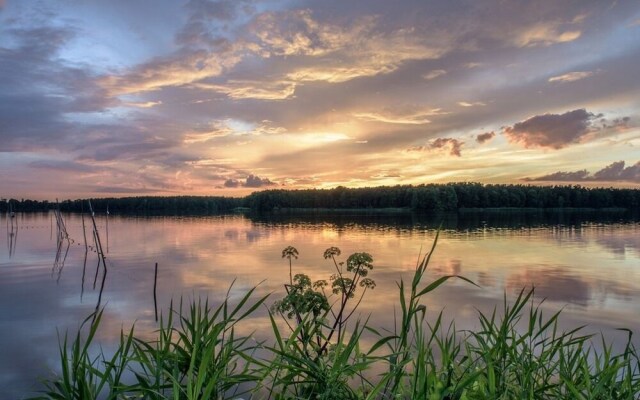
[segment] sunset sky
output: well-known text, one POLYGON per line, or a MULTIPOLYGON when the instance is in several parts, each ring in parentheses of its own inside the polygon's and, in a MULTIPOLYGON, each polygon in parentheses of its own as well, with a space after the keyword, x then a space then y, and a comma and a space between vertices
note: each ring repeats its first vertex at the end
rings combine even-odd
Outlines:
POLYGON ((555 184, 640 187, 640 1, 460 1, 318 0, 302 1, 220 0, 160 1, 144 0, 56 1, 0 0, 0 197, 40 199, 144 195, 240 195, 265 188, 327 188, 470 181, 486 183, 555 184))

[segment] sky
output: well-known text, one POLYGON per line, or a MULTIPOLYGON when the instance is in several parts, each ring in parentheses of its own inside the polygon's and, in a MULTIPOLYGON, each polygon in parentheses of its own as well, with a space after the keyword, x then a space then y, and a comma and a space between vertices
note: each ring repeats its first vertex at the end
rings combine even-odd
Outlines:
POLYGON ((636 0, 459 1, 214 0, 162 1, 140 0, 0 0, 0 197, 44 199, 144 195, 243 195, 256 190, 349 187, 456 182, 640 187, 640 2, 636 0))

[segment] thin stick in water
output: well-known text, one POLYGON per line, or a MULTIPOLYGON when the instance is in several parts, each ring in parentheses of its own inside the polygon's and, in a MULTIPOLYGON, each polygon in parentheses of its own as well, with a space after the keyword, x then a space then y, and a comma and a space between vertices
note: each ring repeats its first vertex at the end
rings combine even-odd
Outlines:
POLYGON ((158 264, 156 261, 155 265, 154 282, 153 291, 154 301, 155 317, 155 321, 158 322, 158 316, 157 301, 157 297, 156 293, 157 289, 157 284, 158 268, 158 264))
POLYGON ((82 222, 83 232, 85 247, 85 254, 88 250, 88 243, 86 233, 85 222, 84 215, 84 211, 83 204, 81 201, 81 216, 82 222))

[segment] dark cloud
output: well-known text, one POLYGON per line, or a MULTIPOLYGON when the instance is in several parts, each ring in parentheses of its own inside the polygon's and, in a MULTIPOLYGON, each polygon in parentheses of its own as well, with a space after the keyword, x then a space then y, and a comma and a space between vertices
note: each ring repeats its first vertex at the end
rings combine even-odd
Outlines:
POLYGON ((429 148, 434 149, 438 149, 448 147, 450 148, 450 155, 460 157, 461 155, 461 148, 464 142, 451 138, 438 138, 430 143, 429 148))
POLYGON ((629 128, 630 124, 631 118, 627 116, 628 117, 617 118, 612 121, 609 121, 604 118, 600 119, 600 127, 603 129, 619 130, 623 130, 629 128))
POLYGON ((481 144, 485 143, 485 142, 489 141, 494 138, 496 134, 495 133, 494 131, 490 131, 492 132, 487 132, 480 134, 476 136, 476 141, 481 144))
POLYGON ((136 160, 147 158, 151 158, 155 159, 164 154, 176 146, 176 142, 166 140, 150 138, 144 138, 138 141, 133 140, 128 143, 126 139, 112 144, 107 144, 97 147, 83 146, 85 150, 82 153, 82 159, 92 159, 97 161, 136 160))
POLYGON ((27 164, 32 168, 43 169, 51 171, 52 170, 81 173, 89 173, 98 171, 99 169, 94 166, 72 161, 39 160, 41 161, 34 161, 27 164))
POLYGON ((464 144, 464 142, 453 138, 438 138, 431 141, 428 145, 422 146, 415 146, 408 149, 408 151, 428 151, 441 149, 445 148, 449 148, 450 152, 450 155, 460 157, 461 155, 461 148, 464 144))
POLYGON ((205 20, 218 20, 225 21, 232 20, 236 15, 236 5, 242 3, 246 3, 246 1, 218 0, 219 1, 201 0, 190 0, 186 6, 191 12, 191 17, 199 17, 205 20))
POLYGON ((275 185, 275 183, 271 181, 267 178, 261 178, 255 175, 251 174, 247 176, 246 181, 242 182, 241 180, 231 178, 227 179, 224 183, 224 187, 229 188, 247 187, 248 188, 258 188, 275 185))
POLYGON ((625 161, 618 161, 620 162, 615 162, 606 167, 601 170, 594 173, 593 179, 599 181, 628 181, 640 183, 640 161, 633 165, 625 168, 625 161))
POLYGON ((177 35, 177 42, 183 45, 212 47, 214 48, 230 43, 221 36, 220 28, 225 27, 225 23, 228 23, 234 20, 240 12, 250 12, 252 8, 247 5, 251 1, 233 0, 220 0, 216 1, 204 0, 190 0, 185 7, 188 11, 189 15, 188 21, 177 35))
POLYGON ((167 121, 161 118, 148 119, 138 115, 131 115, 121 124, 99 124, 86 126, 79 132, 70 136, 67 151, 76 153, 78 161, 132 161, 143 160, 145 165, 154 162, 160 162, 170 166, 181 166, 186 162, 196 160, 197 156, 187 156, 180 149, 181 138, 176 138, 166 126, 167 121))
POLYGON ((461 148, 464 144, 464 142, 451 138, 437 138, 428 145, 429 149, 439 149, 449 147, 450 149, 450 155, 461 157, 461 148))
POLYGON ((535 147, 544 147, 548 148, 559 149, 573 143, 578 142, 589 133, 591 132, 591 125, 593 121, 601 116, 588 112, 584 109, 577 109, 561 114, 548 114, 538 115, 517 123, 512 126, 503 128, 504 133, 510 142, 523 144, 526 148, 535 147))
POLYGON ((561 171, 550 174, 536 178, 524 178, 525 181, 557 181, 566 182, 579 181, 583 180, 588 177, 589 173, 587 170, 581 170, 579 171, 571 172, 567 172, 561 171))
POLYGON ((234 179, 227 179, 224 183, 224 187, 231 188, 235 188, 240 186, 240 182, 238 180, 234 179))
POLYGON ((551 182, 555 181, 570 182, 627 182, 640 183, 640 161, 633 165, 625 168, 625 161, 619 161, 611 164, 596 172, 591 176, 587 170, 568 172, 557 172, 534 178, 524 178, 525 181, 547 181, 551 182))
POLYGON ((275 183, 271 181, 267 178, 261 178, 257 176, 253 175, 249 175, 246 179, 245 185, 243 186, 253 188, 259 188, 264 186, 268 186, 275 185, 275 183))
POLYGON ((106 98, 104 91, 94 83, 95 77, 88 68, 63 62, 58 57, 59 50, 77 34, 72 28, 44 26, 30 29, 24 28, 7 28, 1 33, 12 39, 12 47, 0 47, 0 145, 1 150, 17 150, 36 147, 57 145, 59 140, 81 130, 80 124, 72 124, 66 114, 100 111, 113 102, 106 98))

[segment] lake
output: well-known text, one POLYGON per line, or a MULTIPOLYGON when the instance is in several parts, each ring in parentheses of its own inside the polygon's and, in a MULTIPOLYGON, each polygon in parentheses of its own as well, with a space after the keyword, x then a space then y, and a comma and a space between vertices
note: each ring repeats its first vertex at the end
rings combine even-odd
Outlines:
MULTIPOLYGON (((101 295, 102 271, 95 272, 99 257, 94 251, 85 252, 82 218, 78 215, 63 215, 71 241, 58 249, 54 214, 19 214, 10 222, 3 214, 0 225, 0 303, 0 398, 24 397, 39 389, 38 379, 58 369, 58 333, 74 334, 83 320, 100 304, 105 310, 98 341, 107 349, 117 340, 121 331, 135 323, 137 332, 149 335, 156 327, 153 296, 154 266, 158 262, 158 308, 166 314, 170 302, 206 295, 214 304, 227 295, 236 299, 248 289, 258 284, 258 294, 273 292, 269 305, 282 296, 290 274, 287 260, 281 257, 282 248, 292 245, 301 253, 293 265, 294 272, 305 272, 313 279, 327 279, 332 273, 332 265, 322 257, 325 248, 339 246, 344 261, 352 252, 368 252, 374 257, 374 268, 370 275, 378 286, 366 295, 359 312, 370 317, 371 326, 392 328, 398 279, 410 279, 419 255, 429 249, 442 223, 439 241, 430 264, 429 279, 452 274, 462 275, 480 285, 480 289, 460 280, 452 280, 427 297, 429 315, 434 316, 441 311, 461 329, 478 328, 477 310, 488 311, 501 306, 504 293, 511 299, 523 288, 536 286, 536 301, 545 300, 542 306, 548 315, 562 308, 561 327, 568 329, 587 324, 586 332, 603 333, 618 349, 624 345, 626 334, 615 329, 625 327, 640 332, 640 220, 624 213, 534 212, 473 212, 434 216, 409 214, 343 213, 145 217, 96 215, 108 269, 101 295)), ((262 310, 244 324, 245 333, 271 330, 262 310)))

